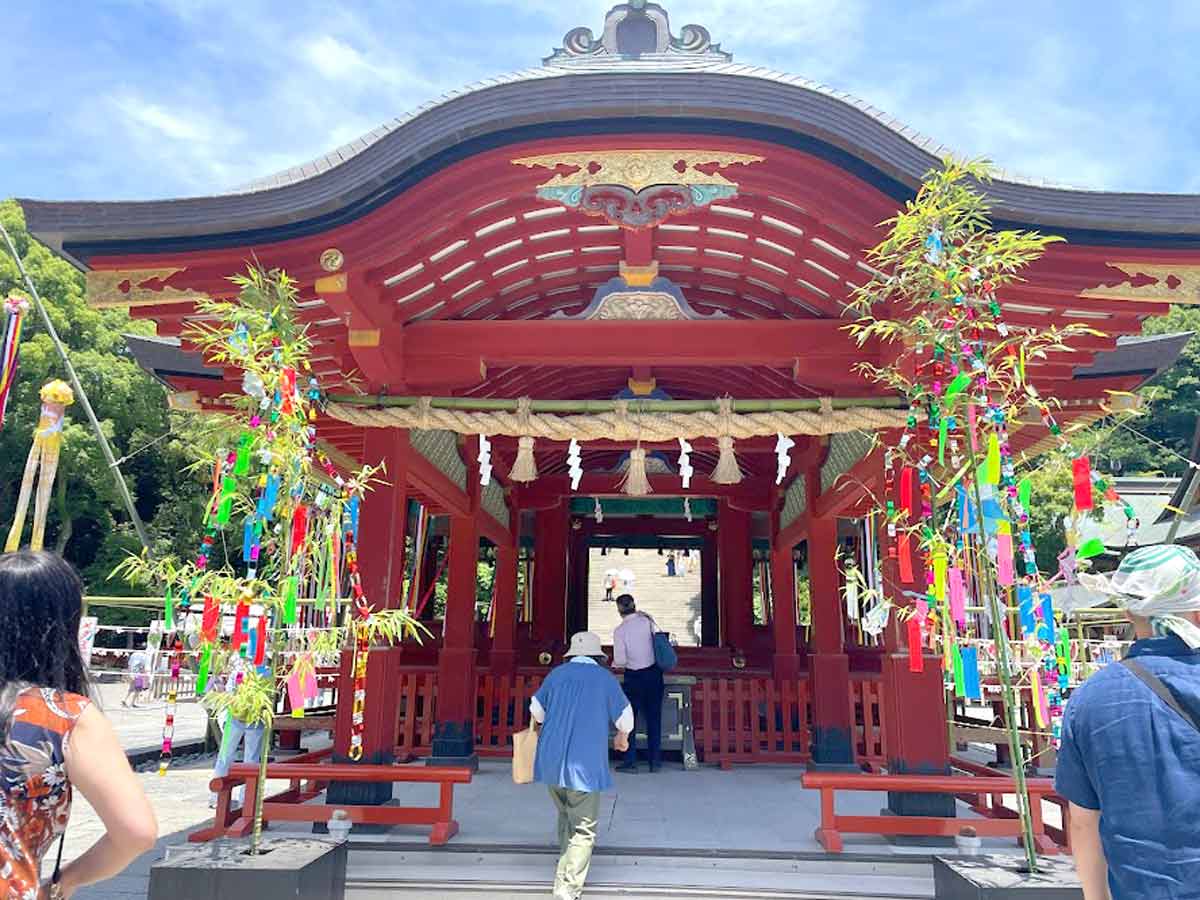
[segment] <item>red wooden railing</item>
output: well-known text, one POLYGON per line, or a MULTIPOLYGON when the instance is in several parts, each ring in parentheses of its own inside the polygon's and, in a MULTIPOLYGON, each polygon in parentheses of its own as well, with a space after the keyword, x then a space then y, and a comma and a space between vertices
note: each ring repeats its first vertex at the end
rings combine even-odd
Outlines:
POLYGON ((437 672, 433 669, 402 669, 399 676, 400 680, 398 723, 395 754, 398 759, 427 753, 431 747, 435 717, 437 672))
POLYGON ((541 675, 502 675, 482 674, 479 678, 477 701, 476 732, 477 751, 482 755, 493 756, 507 756, 512 754, 512 735, 523 730, 529 726, 529 702, 543 680, 541 675))
POLYGON ((808 684, 806 680, 780 681, 767 677, 710 678, 701 677, 693 689, 693 718, 697 751, 703 761, 727 768, 736 763, 807 762, 810 756, 808 684))
POLYGON ((884 723, 882 682, 881 676, 874 674, 852 673, 849 682, 850 719, 852 727, 852 739, 855 756, 858 762, 867 764, 874 769, 884 767, 886 746, 884 723))

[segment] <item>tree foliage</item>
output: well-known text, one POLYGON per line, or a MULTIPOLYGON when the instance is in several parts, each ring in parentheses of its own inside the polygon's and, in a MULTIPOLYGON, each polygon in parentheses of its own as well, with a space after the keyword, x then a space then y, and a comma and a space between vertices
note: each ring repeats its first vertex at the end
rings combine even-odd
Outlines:
MULTIPOLYGON (((86 304, 83 274, 30 236, 16 202, 0 202, 0 219, 12 238, 66 347, 134 496, 139 515, 147 522, 152 540, 160 551, 181 550, 190 542, 202 515, 205 492, 204 480, 190 472, 199 428, 194 416, 167 411, 164 387, 138 366, 126 348, 125 334, 153 334, 152 323, 132 321, 125 310, 97 310, 86 304)), ((91 593, 120 595, 132 592, 123 582, 107 579, 115 563, 138 544, 100 448, 78 405, 69 408, 53 502, 47 520, 47 547, 59 551, 80 570, 91 593)), ((12 519, 21 475, 39 412, 38 390, 48 379, 65 377, 61 360, 35 311, 31 309, 23 327, 19 369, 0 436, 0 527, 7 528, 12 519)), ((7 252, 0 253, 0 297, 28 293, 14 260, 7 252)), ((145 620, 148 614, 113 611, 104 614, 110 624, 131 624, 145 620)))

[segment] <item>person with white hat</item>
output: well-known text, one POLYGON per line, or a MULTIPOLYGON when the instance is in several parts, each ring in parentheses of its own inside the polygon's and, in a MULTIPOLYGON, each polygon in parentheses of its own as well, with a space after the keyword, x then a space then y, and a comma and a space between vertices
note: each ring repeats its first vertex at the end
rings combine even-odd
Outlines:
POLYGON ((1054 787, 1070 803, 1070 841, 1086 900, 1137 898, 1200 898, 1200 813, 1196 810, 1200 799, 1200 560, 1188 547, 1164 545, 1140 548, 1126 556, 1113 576, 1080 574, 1084 586, 1114 599, 1132 621, 1137 638, 1123 661, 1103 667, 1071 694, 1065 712, 1054 787))
POLYGON ((608 738, 610 722, 617 727, 613 748, 625 752, 634 723, 633 711, 617 679, 602 665, 608 661, 597 634, 581 631, 572 637, 566 662, 551 671, 529 704, 532 717, 541 726, 534 766, 534 781, 547 785, 558 814, 560 857, 556 871, 553 896, 559 900, 580 900, 596 838, 601 793, 613 787, 608 755, 608 738))

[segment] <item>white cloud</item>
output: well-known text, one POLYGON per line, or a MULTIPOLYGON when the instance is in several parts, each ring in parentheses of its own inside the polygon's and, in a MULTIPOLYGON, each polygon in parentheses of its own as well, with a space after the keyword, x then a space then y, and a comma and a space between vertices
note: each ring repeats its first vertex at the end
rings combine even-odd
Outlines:
POLYGON ((362 55, 354 47, 329 35, 322 36, 301 42, 299 49, 301 57, 326 78, 336 79, 343 78, 367 71, 369 67, 362 55))

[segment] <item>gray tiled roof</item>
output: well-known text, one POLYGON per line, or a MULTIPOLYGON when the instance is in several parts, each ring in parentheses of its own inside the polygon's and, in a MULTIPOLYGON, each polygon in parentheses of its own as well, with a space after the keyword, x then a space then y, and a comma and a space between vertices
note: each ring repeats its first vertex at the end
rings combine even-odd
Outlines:
MULTIPOLYGON (((314 160, 222 195, 142 202, 46 202, 22 200, 31 232, 55 248, 83 247, 81 262, 85 262, 89 243, 171 239, 180 250, 207 236, 220 236, 208 246, 237 246, 249 230, 263 236, 370 202, 421 165, 472 140, 503 142, 519 139, 508 135, 520 127, 584 126, 616 119, 697 120, 739 129, 775 129, 817 140, 858 160, 898 189, 911 190, 950 149, 908 128, 863 101, 819 83, 764 68, 721 62, 693 62, 676 56, 537 67, 516 72, 455 91, 314 160)), ((1090 229, 1147 235, 1180 235, 1200 242, 1200 197, 1193 195, 1115 193, 1055 187, 1006 176, 985 185, 997 219, 1059 229, 1090 229)))

